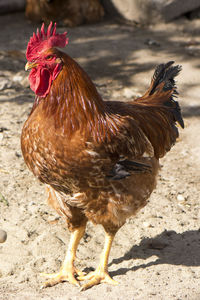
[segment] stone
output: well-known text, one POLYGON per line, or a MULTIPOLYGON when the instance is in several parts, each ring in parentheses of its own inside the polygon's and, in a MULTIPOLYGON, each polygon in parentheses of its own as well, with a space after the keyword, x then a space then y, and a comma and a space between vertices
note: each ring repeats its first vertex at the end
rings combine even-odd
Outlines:
POLYGON ((161 250, 168 246, 168 243, 167 243, 160 241, 153 240, 149 243, 148 247, 151 249, 156 249, 161 250))
POLYGON ((6 231, 0 229, 0 243, 4 243, 5 242, 7 238, 7 234, 6 231))
POLYGON ((185 199, 183 195, 179 194, 177 195, 177 199, 179 202, 183 202, 185 199))
POLYGON ((166 0, 168 1, 162 0, 154 0, 157 4, 158 9, 159 9, 162 16, 165 21, 170 21, 186 13, 190 12, 199 8, 200 6, 200 0, 166 0))
POLYGON ((149 24, 156 23, 162 21, 170 21, 186 13, 194 10, 200 8, 200 0, 122 0, 124 1, 118 0, 102 0, 105 9, 107 13, 113 16, 120 16, 129 21, 145 24, 149 24))
POLYGON ((0 84, 0 91, 2 91, 6 89, 11 88, 11 81, 10 81, 7 79, 1 79, 0 84))

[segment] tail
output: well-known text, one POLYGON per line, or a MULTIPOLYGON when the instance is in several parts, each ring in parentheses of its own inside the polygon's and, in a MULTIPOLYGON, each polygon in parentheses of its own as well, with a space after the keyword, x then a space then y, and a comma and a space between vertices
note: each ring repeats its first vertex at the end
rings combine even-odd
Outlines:
POLYGON ((151 83, 149 88, 143 97, 137 99, 136 101, 142 103, 151 104, 151 105, 168 107, 172 112, 174 117, 174 121, 179 123, 182 128, 184 128, 184 122, 182 118, 181 111, 180 107, 178 102, 174 100, 178 94, 176 84, 174 79, 179 73, 182 69, 180 65, 172 66, 174 63, 174 61, 170 61, 165 64, 161 64, 156 67, 151 83))
POLYGON ((170 60, 170 62, 163 64, 158 65, 155 71, 149 88, 145 94, 141 97, 137 99, 133 102, 134 108, 136 114, 134 118, 138 120, 141 128, 151 143, 154 149, 154 154, 156 158, 160 158, 164 156, 167 151, 169 151, 176 141, 179 135, 178 128, 176 127, 176 123, 179 123, 182 128, 184 128, 184 123, 183 121, 179 104, 174 99, 178 94, 175 82, 175 78, 181 70, 181 66, 172 66, 174 62, 170 60))

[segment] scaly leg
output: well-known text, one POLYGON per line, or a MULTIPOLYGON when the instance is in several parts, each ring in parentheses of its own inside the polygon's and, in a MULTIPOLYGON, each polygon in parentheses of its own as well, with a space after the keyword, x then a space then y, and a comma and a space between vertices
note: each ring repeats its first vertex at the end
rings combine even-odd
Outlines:
POLYGON ((110 284, 117 285, 118 283, 117 281, 113 280, 110 276, 108 272, 108 266, 107 268, 108 263, 108 259, 109 257, 110 251, 115 234, 113 234, 106 232, 105 239, 104 247, 102 252, 101 255, 99 264, 97 268, 94 272, 92 272, 87 275, 78 276, 77 280, 89 280, 89 282, 85 284, 81 287, 81 291, 83 291, 89 288, 102 282, 108 283, 110 284))
POLYGON ((50 279, 45 282, 42 286, 43 287, 48 287, 53 286, 61 282, 66 281, 67 281, 75 285, 79 286, 79 282, 76 280, 75 275, 79 276, 83 276, 85 274, 82 272, 77 270, 74 266, 74 261, 76 257, 76 251, 79 243, 84 234, 85 230, 85 226, 83 226, 76 229, 71 233, 70 241, 64 261, 60 270, 58 273, 52 274, 41 273, 42 276, 50 278, 50 279))

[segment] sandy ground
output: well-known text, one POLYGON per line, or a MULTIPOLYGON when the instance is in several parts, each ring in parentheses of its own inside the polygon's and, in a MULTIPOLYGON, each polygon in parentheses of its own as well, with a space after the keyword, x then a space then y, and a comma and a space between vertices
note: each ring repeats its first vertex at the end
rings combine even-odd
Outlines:
MULTIPOLYGON (((57 271, 63 259, 69 238, 69 234, 62 220, 57 218, 56 213, 47 206, 44 188, 30 173, 24 163, 20 148, 20 136, 22 126, 31 108, 34 97, 28 86, 27 75, 24 71, 26 45, 35 27, 27 22, 22 14, 0 16, 0 141, 1 145, 0 152, 0 229, 7 231, 8 237, 6 242, 0 245, 0 300, 23 299, 31 300, 40 299, 90 300, 99 299, 118 299, 143 300, 156 299, 196 300, 200 299, 199 279, 200 275, 200 215, 199 211, 200 145, 199 133, 200 129, 200 86, 199 82, 200 76, 200 20, 189 21, 184 18, 168 25, 162 24, 146 28, 135 27, 110 21, 106 21, 96 25, 78 27, 69 30, 70 43, 65 50, 87 70, 105 99, 120 99, 125 101, 143 93, 148 86, 154 68, 158 63, 174 60, 184 68, 177 81, 180 94, 180 101, 184 114, 186 126, 185 130, 180 130, 180 140, 161 162, 162 166, 158 180, 158 185, 148 204, 135 218, 129 219, 124 227, 118 232, 111 251, 109 269, 112 277, 120 283, 117 287, 102 284, 84 292, 79 292, 78 288, 66 283, 41 290, 40 286, 44 279, 38 273, 57 271)), ((96 267, 103 243, 104 235, 101 227, 90 224, 78 250, 78 256, 80 260, 77 264, 78 268, 87 269, 96 267)))

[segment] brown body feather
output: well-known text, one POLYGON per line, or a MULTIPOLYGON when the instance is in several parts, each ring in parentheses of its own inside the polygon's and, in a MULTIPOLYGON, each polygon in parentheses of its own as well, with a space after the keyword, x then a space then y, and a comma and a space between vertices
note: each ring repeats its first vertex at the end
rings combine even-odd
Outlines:
POLYGON ((156 184, 156 178, 160 158, 168 151, 174 143, 178 135, 178 131, 175 123, 182 120, 178 104, 173 100, 173 96, 176 92, 173 79, 179 73, 179 67, 173 67, 169 64, 163 65, 163 69, 154 76, 150 88, 144 96, 133 102, 126 103, 120 102, 104 102, 101 98, 87 74, 70 57, 55 49, 51 50, 62 58, 63 68, 59 75, 53 83, 49 94, 44 98, 37 97, 31 113, 23 128, 21 143, 24 158, 29 168, 40 180, 48 185, 49 203, 57 210, 59 214, 65 217, 70 229, 78 227, 90 220, 97 224, 101 224, 108 230, 114 232, 123 225, 127 217, 135 214, 139 209, 145 205, 156 184), (118 177, 108 175, 114 172, 119 172, 118 177), (171 68, 175 68, 171 75, 167 73, 171 68), (137 172, 131 171, 137 166, 137 172), (116 181, 112 178, 123 178, 116 181))

